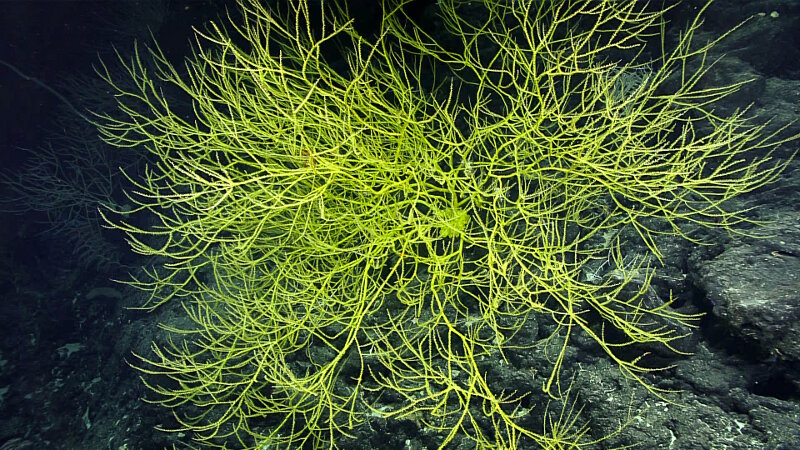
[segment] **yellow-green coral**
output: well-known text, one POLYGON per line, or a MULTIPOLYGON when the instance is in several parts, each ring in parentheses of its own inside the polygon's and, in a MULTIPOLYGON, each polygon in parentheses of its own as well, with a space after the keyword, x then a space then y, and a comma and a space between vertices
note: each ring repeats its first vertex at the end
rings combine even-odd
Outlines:
POLYGON ((151 292, 150 308, 177 297, 196 326, 187 330, 166 326, 176 339, 144 359, 143 371, 173 380, 149 385, 203 446, 233 441, 243 448, 331 447, 374 417, 411 420, 439 435, 442 448, 461 435, 480 448, 515 448, 525 440, 546 449, 589 446, 569 407, 544 428, 529 426, 519 400, 528 394, 493 385, 480 361, 523 349, 559 348, 542 391, 560 398, 559 381, 571 335, 585 332, 629 377, 660 393, 642 377, 652 369, 622 355, 621 349, 638 343, 671 344, 695 318, 646 299, 653 271, 641 262, 626 263, 619 239, 602 239, 630 228, 658 258, 657 233, 690 237, 685 224, 729 229, 747 216, 725 208, 725 201, 773 181, 783 166, 766 156, 744 159, 745 152, 773 148, 779 143, 740 115, 717 117, 710 106, 739 87, 700 88, 708 46, 692 45, 693 22, 673 50, 650 62, 640 56, 640 42, 659 33, 663 11, 641 12, 636 2, 576 1, 438 1, 442 21, 452 38, 445 45, 403 16, 403 8, 387 9, 376 36, 360 36, 342 10, 315 11, 306 1, 294 1, 283 11, 268 11, 256 0, 242 0, 243 17, 226 30, 212 25, 183 71, 156 48, 151 51, 158 68, 150 74, 138 55, 126 63, 139 91, 117 90, 124 119, 106 117, 100 129, 108 141, 121 147, 145 144, 154 163, 141 178, 131 177, 136 212, 149 211, 156 224, 143 228, 118 221, 137 253, 160 256, 166 263, 133 283, 151 292), (556 332, 538 343, 518 337, 530 319, 553 322, 556 332), (586 278, 589 263, 601 258, 611 263, 614 275, 586 278), (176 108, 162 90, 162 82, 186 96, 192 108, 176 108), (605 338, 611 328, 626 339, 612 342, 605 338))

